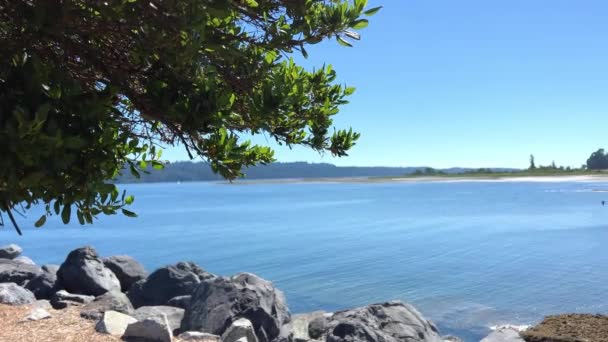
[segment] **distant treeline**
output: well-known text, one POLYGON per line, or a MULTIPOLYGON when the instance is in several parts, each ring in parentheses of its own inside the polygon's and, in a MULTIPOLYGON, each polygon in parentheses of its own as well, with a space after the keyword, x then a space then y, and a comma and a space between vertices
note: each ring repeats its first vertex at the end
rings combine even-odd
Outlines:
MULTIPOLYGON (((267 165, 261 165, 244 169, 245 179, 290 179, 359 177, 387 177, 407 175, 432 170, 446 174, 469 172, 478 169, 460 168, 451 168, 438 170, 425 167, 344 167, 326 163, 316 163, 298 162, 282 163, 278 162, 267 165)), ((222 180, 221 176, 215 175, 207 163, 199 162, 189 162, 176 162, 168 164, 161 170, 150 169, 148 174, 142 174, 140 179, 136 179, 127 170, 116 180, 120 183, 155 182, 213 181, 222 180)), ((515 169, 495 168, 491 171, 502 172, 518 171, 515 169)))

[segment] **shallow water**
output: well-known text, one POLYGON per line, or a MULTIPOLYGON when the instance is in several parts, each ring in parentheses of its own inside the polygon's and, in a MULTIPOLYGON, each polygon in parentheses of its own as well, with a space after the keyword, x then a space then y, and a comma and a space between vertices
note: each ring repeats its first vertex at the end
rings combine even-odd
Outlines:
MULTIPOLYGON (((150 269, 181 260, 192 260, 211 272, 227 275, 242 271, 254 272, 271 281, 285 292, 292 312, 339 309, 395 299, 411 302, 438 324, 443 333, 452 333, 474 342, 487 333, 489 326, 505 323, 532 323, 547 314, 562 312, 608 312, 608 206, 603 207, 600 202, 608 199, 608 194, 595 191, 608 189, 608 183, 580 182, 543 183, 535 182, 430 182, 426 183, 338 183, 244 184, 196 183, 121 185, 137 198, 132 208, 141 216, 135 220, 118 216, 102 218, 91 227, 83 228, 78 225, 63 226, 58 218, 51 219, 41 230, 27 229, 22 239, 8 231, 0 232, 0 244, 15 242, 23 246, 27 255, 39 263, 60 263, 71 249, 87 244, 93 245, 102 255, 130 254, 150 269)), ((34 221, 39 216, 31 212, 23 223, 34 221)))

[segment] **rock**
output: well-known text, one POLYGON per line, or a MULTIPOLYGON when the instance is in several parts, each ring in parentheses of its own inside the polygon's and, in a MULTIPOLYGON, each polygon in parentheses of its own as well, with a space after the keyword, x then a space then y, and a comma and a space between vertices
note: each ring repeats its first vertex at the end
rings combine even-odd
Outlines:
MULTIPOLYGON (((293 335, 293 339, 296 341, 307 341, 312 339, 309 333, 310 325, 311 322, 317 320, 324 322, 326 321, 325 312, 321 311, 311 312, 313 313, 293 315, 291 322, 291 327, 293 335)), ((317 337, 322 335, 316 333, 319 327, 315 326, 313 328, 313 332, 317 337)), ((314 324, 318 325, 319 321, 314 324)))
POLYGON ((128 298, 124 293, 117 291, 109 291, 93 300, 93 301, 83 306, 80 313, 81 317, 93 320, 98 320, 102 317, 104 312, 109 311, 115 311, 130 315, 133 311, 133 308, 128 298))
POLYGON ((96 325, 96 331, 102 333, 118 336, 122 336, 125 332, 129 324, 137 322, 137 319, 125 314, 118 312, 109 310, 111 311, 105 311, 102 317, 96 325))
POLYGON ((120 283, 112 271, 105 266, 93 248, 88 247, 79 248, 70 252, 65 261, 60 267, 57 273, 58 282, 68 291, 77 294, 99 296, 109 291, 116 290, 121 291, 120 283))
POLYGON ((108 258, 104 258, 103 261, 104 265, 114 273, 118 279, 121 285, 121 290, 126 293, 131 287, 136 282, 146 278, 148 274, 144 267, 138 261, 131 257, 126 255, 122 255, 118 256, 113 256, 108 258))
POLYGON ((241 318, 234 321, 226 330, 222 336, 221 339, 222 342, 258 342, 258 341, 252 322, 245 318, 241 318))
POLYGON ((132 285, 127 295, 135 308, 145 306, 166 305, 169 300, 177 296, 191 295, 202 281, 206 281, 215 278, 213 274, 206 272, 194 263, 188 262, 181 262, 174 265, 167 266, 157 270, 152 273, 145 279, 139 281, 132 285))
POLYGON ((37 300, 33 303, 33 307, 36 308, 48 309, 52 309, 52 305, 51 305, 49 300, 37 300))
POLYGON ((278 290, 271 283, 252 274, 242 273, 229 278, 219 278, 201 283, 192 297, 191 304, 187 310, 182 325, 182 331, 190 330, 205 331, 213 334, 220 335, 224 333, 230 324, 240 318, 247 318, 252 324, 259 342, 268 342, 278 337, 282 326, 290 321, 290 314, 287 308, 283 294, 278 290))
POLYGON ((456 336, 450 335, 446 335, 441 337, 443 341, 444 342, 465 342, 462 339, 456 336))
POLYGON ((60 267, 56 265, 43 265, 42 268, 42 273, 29 281, 25 287, 34 293, 35 297, 39 299, 50 299, 60 288, 60 287, 57 281, 57 271, 60 267))
POLYGON ((195 331, 190 331, 179 334, 178 338, 182 341, 192 341, 213 342, 220 342, 220 336, 215 335, 207 333, 195 331))
POLYGON ((19 262, 23 264, 34 265, 36 265, 36 263, 30 258, 26 256, 20 256, 18 257, 13 259, 13 261, 19 262))
POLYGON ((374 304, 359 308, 337 312, 328 319, 326 331, 324 335, 326 342, 395 342, 399 341, 418 342, 442 342, 436 327, 422 316, 413 306, 396 301, 379 304, 374 304))
POLYGON ((64 290, 59 290, 61 291, 56 292, 51 299, 50 303, 54 309, 63 309, 69 306, 81 306, 88 303, 92 302, 95 298, 94 296, 90 296, 74 294, 68 292, 64 290))
POLYGON ((177 296, 170 299, 167 304, 168 306, 172 306, 180 308, 185 309, 190 306, 191 299, 191 295, 185 295, 183 296, 177 296))
POLYGON ((43 308, 34 308, 27 314, 23 320, 24 321, 36 321, 50 318, 51 316, 48 311, 43 308))
POLYGON ((26 284, 27 282, 41 274, 43 272, 41 268, 37 266, 33 265, 24 264, 17 261, 6 259, 0 259, 0 283, 15 283, 22 286, 26 284))
POLYGON ((122 338, 133 338, 148 341, 171 342, 172 338, 172 333, 168 322, 166 316, 151 318, 129 324, 122 338))
POLYGON ((179 308, 170 306, 145 306, 139 308, 133 312, 133 316, 140 321, 147 319, 154 319, 161 320, 162 317, 166 317, 171 331, 175 334, 179 331, 184 315, 184 309, 179 308))
POLYGON ((0 304, 17 305, 21 305, 35 303, 36 299, 32 292, 28 290, 21 287, 14 283, 0 283, 0 304))
POLYGON ((13 259, 19 256, 22 252, 23 251, 21 247, 15 244, 11 244, 4 246, 0 247, 0 259, 13 259))
POLYGON ((520 337, 519 331, 516 329, 508 327, 504 327, 502 328, 498 328, 485 338, 480 341, 483 342, 524 342, 524 339, 520 337))
MULTIPOLYGON (((314 318, 309 322, 308 327, 308 333, 311 339, 317 339, 321 338, 327 329, 328 321, 328 317, 329 316, 323 315, 324 316, 319 316, 314 318)), ((329 317, 331 317, 330 313, 329 317)))

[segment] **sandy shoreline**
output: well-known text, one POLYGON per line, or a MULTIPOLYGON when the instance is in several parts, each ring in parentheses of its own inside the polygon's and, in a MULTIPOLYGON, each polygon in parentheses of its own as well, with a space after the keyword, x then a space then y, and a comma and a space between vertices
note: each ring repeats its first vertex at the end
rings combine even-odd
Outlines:
POLYGON ((608 175, 581 175, 563 176, 528 176, 496 177, 444 176, 399 177, 367 177, 303 178, 267 179, 243 180, 234 181, 232 184, 240 185, 247 184, 283 184, 306 183, 394 183, 444 183, 467 182, 553 182, 557 183, 562 182, 604 182, 608 183, 608 175))

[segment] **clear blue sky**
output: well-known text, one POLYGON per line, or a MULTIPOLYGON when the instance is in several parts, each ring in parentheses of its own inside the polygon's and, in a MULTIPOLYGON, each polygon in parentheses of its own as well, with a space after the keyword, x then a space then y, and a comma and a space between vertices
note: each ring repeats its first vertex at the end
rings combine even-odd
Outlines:
MULTIPOLYGON (((360 31, 363 39, 352 48, 345 48, 332 41, 308 48, 309 60, 297 60, 309 67, 332 64, 337 71, 340 82, 357 87, 357 91, 335 119, 336 127, 345 128, 351 126, 363 135, 349 157, 336 159, 299 148, 293 149, 277 148, 276 156, 279 161, 327 162, 342 165, 406 166, 527 167, 529 154, 534 153, 538 163, 548 164, 553 160, 560 165, 580 166, 592 151, 605 145, 608 96, 608 0, 511 0, 499 1, 477 0, 369 0, 369 6, 383 5, 384 9, 372 18, 369 27, 360 31)), ((188 159, 184 153, 171 148, 165 155, 171 161, 188 159)), ((266 144, 266 139, 260 136, 254 142, 266 144)))

